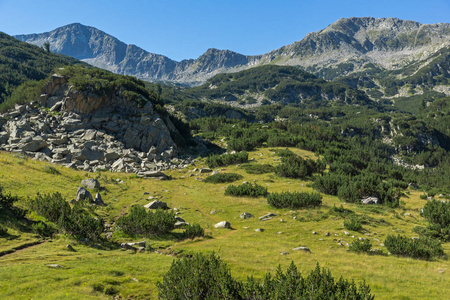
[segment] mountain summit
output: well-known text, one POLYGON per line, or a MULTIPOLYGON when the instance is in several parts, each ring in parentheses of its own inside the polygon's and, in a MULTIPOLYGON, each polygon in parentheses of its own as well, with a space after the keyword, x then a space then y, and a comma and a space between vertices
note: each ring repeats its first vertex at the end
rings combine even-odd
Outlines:
POLYGON ((47 42, 51 44, 51 51, 74 57, 96 66, 116 73, 130 75, 149 81, 165 81, 188 85, 199 85, 218 73, 235 72, 256 66, 269 64, 299 66, 325 79, 331 79, 358 71, 370 63, 381 69, 395 70, 426 59, 450 44, 450 23, 424 24, 412 21, 405 21, 394 18, 379 18, 365 17, 341 19, 322 30, 309 34, 303 39, 263 55, 247 56, 228 50, 209 49, 197 59, 184 60, 180 62, 172 60, 165 56, 148 52, 134 45, 128 45, 98 29, 77 23, 61 27, 46 33, 15 36, 17 39, 40 46, 47 42))

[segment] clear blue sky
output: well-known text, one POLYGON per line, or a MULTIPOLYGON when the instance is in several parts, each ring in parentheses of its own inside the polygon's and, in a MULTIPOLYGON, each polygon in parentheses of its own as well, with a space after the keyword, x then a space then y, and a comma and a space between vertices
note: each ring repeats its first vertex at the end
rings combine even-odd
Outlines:
POLYGON ((210 48, 227 49, 249 55, 262 54, 302 39, 307 33, 320 30, 339 19, 345 17, 395 17, 406 20, 412 20, 424 23, 450 23, 450 0, 317 0, 313 1, 273 0, 150 0, 130 0, 126 1, 106 0, 0 0, 0 30, 10 35, 47 32, 61 26, 77 22, 98 28, 128 44, 134 44, 150 52, 162 54, 176 60, 196 58, 210 48))

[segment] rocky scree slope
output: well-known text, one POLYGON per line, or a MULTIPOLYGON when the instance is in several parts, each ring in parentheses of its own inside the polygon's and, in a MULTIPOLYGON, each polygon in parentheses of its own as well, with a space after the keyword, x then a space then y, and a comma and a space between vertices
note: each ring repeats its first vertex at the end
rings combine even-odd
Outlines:
POLYGON ((228 50, 209 49, 198 58, 176 62, 162 55, 153 54, 133 45, 128 45, 97 29, 76 23, 61 27, 46 33, 14 36, 20 40, 37 45, 42 45, 46 42, 50 43, 52 51, 74 57, 99 67, 121 74, 131 75, 148 81, 166 81, 188 85, 199 85, 218 73, 235 72, 261 65, 271 64, 299 66, 320 77, 329 80, 362 70, 369 62, 384 70, 396 70, 419 61, 424 61, 442 48, 450 45, 450 24, 423 24, 412 21, 405 21, 394 18, 376 18, 366 17, 341 19, 322 30, 309 34, 302 40, 275 50, 263 55, 247 56, 228 50))
POLYGON ((135 172, 140 176, 155 176, 155 171, 186 166, 190 160, 176 159, 177 148, 169 132, 177 130, 169 119, 163 119, 149 101, 141 108, 133 101, 126 100, 123 94, 124 87, 118 88, 112 97, 98 95, 88 91, 81 92, 70 85, 67 77, 55 73, 43 87, 40 99, 25 105, 18 106, 13 110, 0 115, 0 149, 15 152, 23 152, 36 158, 88 171, 105 170, 128 172, 135 172))

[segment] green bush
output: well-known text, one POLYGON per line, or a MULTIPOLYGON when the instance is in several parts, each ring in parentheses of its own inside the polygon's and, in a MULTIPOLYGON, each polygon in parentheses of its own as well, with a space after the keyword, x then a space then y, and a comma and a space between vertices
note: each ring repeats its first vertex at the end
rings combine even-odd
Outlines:
POLYGON ((336 215, 344 218, 351 214, 355 213, 354 212, 348 209, 345 209, 342 204, 340 207, 336 207, 334 204, 332 208, 330 208, 329 213, 331 215, 336 215))
POLYGON ((352 217, 347 217, 344 221, 344 227, 349 230, 355 231, 359 231, 362 229, 362 225, 361 222, 358 217, 354 216, 350 216, 352 217))
POLYGON ((3 187, 0 186, 0 213, 4 212, 8 212, 14 215, 14 216, 18 218, 22 218, 25 216, 26 212, 24 209, 14 206, 14 203, 18 201, 20 199, 16 196, 12 196, 11 193, 5 194, 3 191, 3 187))
POLYGON ((194 224, 192 225, 188 225, 185 227, 184 236, 187 239, 193 239, 196 237, 203 237, 204 235, 204 229, 198 224, 194 224))
POLYGON ((349 250, 355 252, 368 252, 371 250, 372 246, 371 242, 367 239, 359 240, 361 239, 355 239, 349 246, 349 250))
POLYGON ((228 183, 233 182, 239 180, 243 178, 241 175, 234 173, 217 173, 219 174, 212 175, 205 178, 204 182, 211 183, 228 183))
POLYGON ((316 172, 322 172, 325 168, 325 164, 320 160, 316 161, 309 159, 304 159, 298 156, 294 155, 283 156, 281 163, 277 166, 275 171, 276 175, 283 177, 305 179, 311 175, 316 172))
POLYGON ((253 186, 251 183, 245 183, 238 186, 233 186, 235 185, 228 186, 225 192, 225 195, 236 196, 247 196, 254 197, 263 196, 267 196, 268 192, 267 193, 267 188, 259 185, 255 183, 253 186))
POLYGON ((284 273, 279 265, 274 276, 266 274, 263 281, 257 281, 252 277, 248 277, 247 282, 241 282, 234 279, 225 263, 213 253, 208 256, 198 253, 193 256, 173 261, 169 270, 164 276, 162 282, 157 283, 159 298, 167 300, 176 299, 235 299, 239 300, 250 299, 322 299, 358 299, 373 300, 374 296, 370 294, 370 288, 363 282, 358 286, 352 281, 350 282, 342 278, 336 281, 329 270, 321 269, 319 265, 306 276, 302 276, 293 262, 284 273))
POLYGON ((271 173, 275 171, 275 167, 269 164, 245 164, 241 166, 248 174, 262 174, 271 173))
POLYGON ((322 196, 318 193, 296 192, 283 192, 281 193, 272 193, 267 196, 268 204, 276 208, 285 208, 296 209, 306 207, 316 207, 322 205, 322 196))
POLYGON ((146 236, 167 234, 173 230, 176 222, 174 211, 165 211, 161 209, 158 209, 153 212, 152 210, 147 211, 143 206, 137 205, 131 206, 131 211, 126 215, 119 218, 116 223, 117 227, 126 234, 131 236, 142 235, 146 236))
POLYGON ((38 214, 45 217, 50 221, 55 223, 59 220, 62 215, 69 215, 71 211, 71 208, 68 202, 65 201, 60 193, 56 192, 51 194, 43 194, 37 193, 36 197, 32 199, 28 199, 27 204, 30 209, 34 211, 38 214))
POLYGON ((206 159, 206 163, 210 168, 214 168, 234 164, 244 163, 248 161, 248 152, 244 151, 233 154, 211 155, 206 159))
POLYGON ((391 254, 429 260, 434 257, 444 256, 444 252, 441 243, 437 240, 429 237, 425 237, 418 239, 411 239, 405 236, 397 235, 398 236, 388 235, 385 240, 384 243, 385 246, 391 254))
POLYGON ((446 241, 450 241, 450 202, 444 202, 433 200, 426 203, 423 209, 423 215, 429 224, 427 228, 428 234, 442 239, 446 241))
POLYGON ((1 224, 0 225, 0 236, 4 236, 8 235, 8 228, 4 226, 1 224))
POLYGON ((76 238, 87 238, 94 241, 101 240, 103 236, 101 236, 105 229, 104 222, 100 217, 96 217, 89 215, 89 213, 79 205, 75 205, 71 211, 68 214, 64 213, 61 216, 58 221, 58 227, 62 230, 76 238))
POLYGON ((37 234, 43 237, 50 237, 55 233, 57 232, 57 229, 54 227, 50 225, 45 223, 45 222, 40 221, 36 223, 35 222, 32 226, 32 229, 33 233, 37 234))

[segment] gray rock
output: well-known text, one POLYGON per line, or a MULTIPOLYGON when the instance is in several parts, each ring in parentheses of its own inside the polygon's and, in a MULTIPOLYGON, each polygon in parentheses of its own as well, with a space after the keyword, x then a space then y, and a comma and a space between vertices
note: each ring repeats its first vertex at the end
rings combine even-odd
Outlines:
POLYGON ((71 244, 69 244, 65 247, 69 250, 68 251, 76 252, 76 251, 71 244))
POLYGON ((28 141, 21 141, 21 144, 20 142, 19 146, 23 151, 31 152, 35 152, 38 151, 42 149, 48 145, 46 141, 45 142, 41 136, 38 136, 28 141))
POLYGON ((174 225, 175 228, 182 228, 188 225, 189 225, 189 223, 183 222, 178 221, 178 223, 177 221, 174 225))
POLYGON ((90 202, 88 203, 93 203, 93 198, 90 192, 83 187, 79 187, 77 191, 76 201, 80 201, 87 200, 90 202))
POLYGON ((258 218, 262 221, 264 221, 269 220, 276 216, 276 214, 272 213, 268 213, 270 214, 267 214, 258 218))
POLYGON ((88 179, 82 180, 81 185, 84 187, 88 189, 100 189, 100 184, 98 180, 94 178, 90 178, 88 179))
POLYGON ((254 217, 253 215, 247 212, 245 212, 241 214, 240 217, 242 219, 248 219, 254 217))
POLYGON ((94 200, 94 204, 97 205, 101 206, 105 206, 104 200, 103 202, 101 195, 99 194, 101 193, 96 193, 95 199, 94 200))
POLYGON ((256 231, 254 232, 264 232, 265 229, 259 228, 254 230, 256 231))
POLYGON ((215 228, 231 228, 231 224, 228 222, 226 221, 222 221, 214 225, 215 228))
POLYGON ((150 209, 157 209, 159 208, 164 209, 168 209, 167 203, 162 201, 156 200, 154 200, 143 207, 150 209))
POLYGON ((310 249, 308 247, 302 246, 300 247, 298 247, 291 250, 294 251, 303 251, 311 253, 310 249))
POLYGON ((379 200, 379 198, 374 196, 370 197, 367 197, 360 200, 362 204, 378 204, 379 200))

